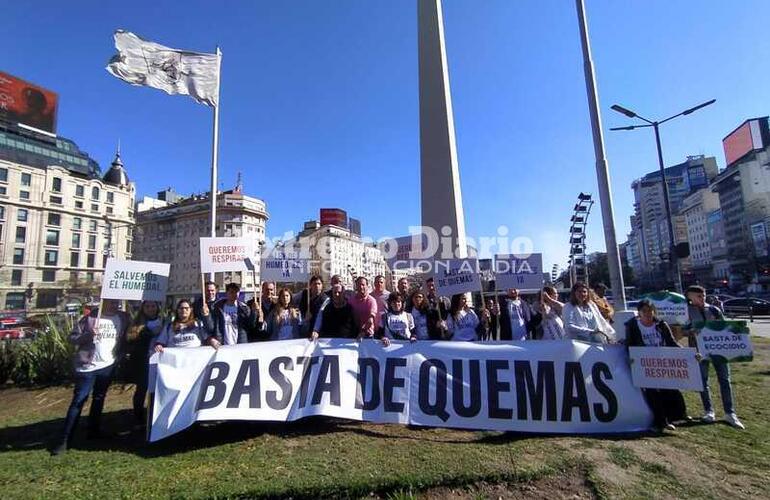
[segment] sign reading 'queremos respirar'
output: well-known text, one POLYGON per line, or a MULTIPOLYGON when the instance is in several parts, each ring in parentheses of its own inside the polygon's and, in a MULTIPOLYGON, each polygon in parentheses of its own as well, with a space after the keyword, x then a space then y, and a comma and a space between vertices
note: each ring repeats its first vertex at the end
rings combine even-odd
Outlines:
POLYGON ((662 347, 629 347, 629 357, 631 361, 632 373, 632 378, 635 386, 645 388, 673 389, 703 391, 703 385, 699 364, 696 358, 696 349, 692 348, 662 347))
POLYGON ((170 271, 170 264, 153 262, 108 259, 106 265, 102 284, 101 299, 165 301, 170 271))
POLYGON ((244 237, 201 237, 200 242, 200 253, 201 273, 249 271, 246 261, 248 258, 255 263, 258 259, 258 250, 255 239, 244 237))
POLYGON ((290 421, 313 415, 320 415, 373 422, 473 429, 554 433, 596 433, 641 431, 648 428, 652 417, 639 389, 632 385, 625 347, 595 345, 578 342, 465 343, 447 342, 394 342, 387 348, 372 340, 325 339, 314 343, 298 340, 224 346, 217 350, 208 347, 165 350, 151 361, 157 365, 151 440, 155 441, 185 429, 197 421, 237 419, 248 420, 290 421))

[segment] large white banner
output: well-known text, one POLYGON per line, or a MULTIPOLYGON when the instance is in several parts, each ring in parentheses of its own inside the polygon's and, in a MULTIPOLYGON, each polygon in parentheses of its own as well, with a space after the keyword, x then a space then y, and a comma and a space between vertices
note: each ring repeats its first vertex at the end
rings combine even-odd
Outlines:
POLYGON ((153 262, 122 260, 109 258, 106 263, 102 284, 100 299, 135 300, 147 300, 161 302, 165 301, 170 271, 170 264, 153 262))
POLYGON ((703 386, 699 364, 696 358, 696 348, 658 347, 629 347, 629 357, 631 361, 632 379, 635 387, 703 391, 703 386))
POLYGON ((245 271, 251 270, 245 261, 258 262, 259 251, 255 238, 243 237, 201 237, 200 242, 200 255, 201 273, 245 271))
POLYGON ((236 419, 271 421, 291 421, 315 414, 371 422, 492 430, 555 433, 602 433, 642 431, 649 427, 652 417, 639 389, 632 385, 625 347, 597 345, 570 341, 484 343, 454 342, 394 342, 387 348, 375 340, 330 339, 313 342, 298 340, 224 346, 217 350, 209 347, 165 349, 157 358, 157 375, 150 441, 156 441, 183 430, 196 421, 236 419))
POLYGON ((753 347, 748 326, 745 320, 734 320, 732 321, 709 321, 694 325, 701 328, 696 338, 699 352, 705 357, 721 357, 729 361, 753 361, 753 347))
POLYGON ((450 297, 453 295, 468 292, 473 292, 480 291, 480 277, 476 258, 462 258, 460 259, 436 259, 434 262, 434 282, 438 296, 450 297))
POLYGON ((504 290, 514 288, 521 290, 538 290, 542 288, 544 282, 543 277, 542 254, 534 253, 525 256, 513 255, 499 255, 495 256, 494 268, 495 274, 496 286, 498 290, 504 290))

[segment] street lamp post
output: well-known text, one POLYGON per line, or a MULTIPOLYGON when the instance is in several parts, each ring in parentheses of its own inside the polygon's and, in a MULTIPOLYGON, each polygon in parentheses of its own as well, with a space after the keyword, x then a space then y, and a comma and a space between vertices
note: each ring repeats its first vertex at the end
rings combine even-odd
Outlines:
POLYGON ((640 128, 652 127, 654 131, 656 141, 657 153, 663 188, 664 203, 667 220, 669 243, 669 258, 670 266, 675 275, 674 281, 677 292, 683 293, 683 289, 679 267, 678 258, 675 251, 675 244, 673 222, 669 199, 669 191, 663 158, 659 129, 660 125, 680 116, 688 115, 702 108, 711 105, 717 100, 715 99, 710 100, 659 121, 652 121, 647 119, 628 109, 616 104, 610 107, 611 109, 630 118, 637 118, 647 123, 643 124, 611 128, 610 131, 629 130, 640 128))

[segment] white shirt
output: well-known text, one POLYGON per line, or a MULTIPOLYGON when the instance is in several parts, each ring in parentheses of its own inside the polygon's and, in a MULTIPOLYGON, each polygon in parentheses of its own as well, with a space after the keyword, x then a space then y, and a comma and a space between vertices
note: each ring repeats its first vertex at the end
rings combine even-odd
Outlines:
POLYGON ((115 361, 114 354, 114 350, 117 343, 118 332, 122 331, 122 320, 120 316, 106 316, 102 315, 99 321, 98 327, 93 330, 98 333, 94 337, 95 348, 91 363, 78 367, 76 371, 83 372, 88 372, 98 370, 113 365, 115 361))
POLYGON ((233 345, 238 343, 238 309, 237 304, 231 304, 225 303, 223 306, 223 312, 225 328, 223 339, 225 345, 233 345))
POLYGON ((414 323, 414 331, 415 335, 418 340, 429 340, 428 326, 427 321, 427 314, 422 313, 421 311, 416 308, 412 310, 412 315, 414 323))
POLYGON ((663 345, 663 341, 662 337, 655 324, 651 326, 645 326, 637 317, 637 324, 640 330, 642 339, 644 345, 650 347, 658 347, 663 345))
POLYGON ((523 317, 520 299, 508 300, 507 304, 508 308, 512 336, 512 340, 518 341, 519 340, 527 340, 527 330, 525 321, 523 317))
POLYGON ((196 321, 192 323, 189 327, 182 327, 178 330, 174 330, 173 323, 168 324, 158 338, 156 342, 167 347, 198 347, 202 345, 202 340, 203 334, 202 329, 202 325, 196 321))
POLYGON ((479 319, 473 310, 460 310, 457 315, 457 319, 450 313, 446 321, 448 331, 452 334, 451 340, 456 341, 473 341, 477 340, 476 329, 479 323, 479 319))
POLYGON ((542 340, 560 340, 565 337, 564 326, 563 322, 560 316, 556 313, 552 307, 546 305, 546 311, 543 315, 542 327, 543 333, 542 340))
POLYGON ((413 316, 409 313, 402 310, 399 314, 388 312, 383 316, 383 325, 385 332, 385 336, 389 338, 404 339, 408 339, 412 336, 410 332, 415 328, 413 316))

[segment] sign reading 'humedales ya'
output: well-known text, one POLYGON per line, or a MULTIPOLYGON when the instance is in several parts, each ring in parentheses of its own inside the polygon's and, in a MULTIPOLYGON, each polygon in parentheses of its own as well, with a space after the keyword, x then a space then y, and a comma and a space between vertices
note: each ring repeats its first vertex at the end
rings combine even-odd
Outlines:
POLYGON ((703 387, 699 364, 696 358, 696 350, 692 348, 662 347, 629 347, 629 358, 631 362, 631 369, 634 386, 644 388, 672 389, 702 391, 703 387))
POLYGON ((250 270, 245 262, 248 258, 256 262, 258 255, 258 249, 254 239, 245 237, 201 237, 200 242, 200 253, 201 273, 246 271, 250 270))
POLYGON ((461 293, 477 291, 480 289, 479 275, 477 265, 477 259, 473 258, 466 258, 462 259, 438 259, 434 261, 434 282, 438 295, 443 296, 450 296, 461 293))
POLYGON ((700 328, 697 338, 698 349, 703 356, 721 357, 729 361, 751 361, 753 357, 753 349, 748 326, 746 321, 736 320, 734 321, 708 321, 695 324, 694 328, 700 328))
POLYGON ((260 277, 262 281, 272 281, 282 283, 296 283, 307 282, 310 276, 309 267, 310 262, 309 259, 303 259, 291 254, 276 252, 271 252, 261 260, 261 264, 260 277))
POLYGON ((170 271, 170 264, 153 262, 108 259, 105 268, 104 277, 102 282, 101 299, 165 301, 170 271))
POLYGON ((542 288, 543 282, 542 254, 534 253, 525 256, 513 255, 497 255, 495 258, 495 266, 494 270, 497 289, 501 290, 514 288, 519 289, 528 289, 532 290, 542 288))

